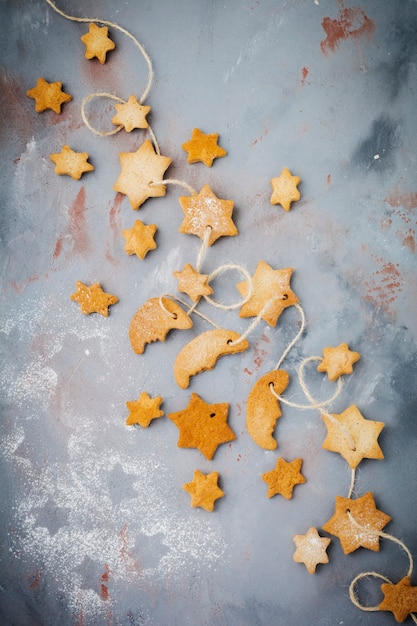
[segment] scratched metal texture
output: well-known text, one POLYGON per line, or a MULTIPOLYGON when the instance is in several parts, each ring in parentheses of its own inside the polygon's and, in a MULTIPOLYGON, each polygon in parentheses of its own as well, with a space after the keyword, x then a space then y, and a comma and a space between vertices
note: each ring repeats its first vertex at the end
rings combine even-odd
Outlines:
MULTIPOLYGON (((145 138, 143 130, 102 139, 88 131, 80 117, 80 101, 91 92, 108 91, 124 98, 144 92, 148 70, 138 48, 122 34, 110 29, 117 46, 104 65, 86 59, 80 38, 88 27, 63 19, 41 0, 0 0, 1 38, 1 329, 1 540, 0 623, 11 625, 195 625, 226 626, 394 624, 392 613, 362 612, 348 600, 349 583, 358 573, 372 569, 396 582, 407 573, 408 559, 397 544, 382 539, 379 553, 361 549, 346 557, 336 537, 329 547, 330 564, 319 565, 314 576, 292 560, 294 535, 322 525, 332 516, 336 495, 347 496, 351 473, 341 456, 321 449, 326 430, 318 412, 285 407, 276 429, 277 451, 264 451, 252 441, 245 429, 245 401, 253 383, 274 365, 299 328, 299 311, 287 308, 274 329, 261 322, 251 333, 249 351, 221 359, 214 370, 195 375, 188 390, 178 389, 171 369, 177 353, 190 339, 211 326, 196 316, 191 331, 171 333, 164 342, 152 343, 140 357, 131 352, 127 332, 134 311, 150 297, 178 292, 173 272, 196 260, 201 240, 178 232, 183 216, 177 197, 187 192, 171 185, 165 197, 149 200, 134 214, 126 198, 112 190, 119 171, 119 151, 134 151, 145 138), (178 430, 165 414, 185 408, 192 391, 210 403, 229 402, 229 422, 238 437, 232 444, 221 445, 210 463, 198 451, 177 448, 178 430), (302 458, 306 484, 296 486, 292 501, 278 496, 268 500, 261 474, 273 468, 277 457, 302 458), (69 297, 78 281, 97 282, 120 298, 108 317, 83 316, 69 297), (224 495, 211 514, 192 507, 183 487, 195 470, 219 472, 224 495), (61 82, 73 98, 60 115, 34 112, 34 102, 24 94, 42 77, 61 82), (89 153, 96 170, 77 181, 56 175, 48 156, 65 144, 89 153), (165 415, 146 429, 126 427, 126 401, 136 399, 141 391, 162 396, 165 415), (157 246, 143 261, 125 254, 121 232, 137 219, 158 225, 157 246)), ((207 251, 202 270, 208 274, 223 263, 241 264, 252 274, 261 259, 276 269, 294 267, 292 286, 308 318, 305 333, 283 363, 292 380, 286 396, 303 403, 296 373, 301 361, 343 341, 362 355, 330 410, 336 413, 355 403, 366 418, 386 423, 379 440, 386 459, 362 461, 357 471, 356 496, 372 491, 379 509, 393 517, 385 529, 417 553, 416 428, 417 405, 416 210, 417 3, 413 0, 326 0, 158 1, 62 0, 59 5, 67 13, 117 22, 137 36, 151 57, 156 77, 146 103, 153 107, 149 118, 163 154, 174 160, 166 175, 199 188, 207 182, 219 197, 233 200, 238 237, 220 239, 207 251), (228 157, 216 160, 212 168, 187 162, 182 146, 195 127, 219 135, 228 157), (288 214, 270 203, 270 182, 285 166, 301 178, 301 199, 288 214)), ((241 298, 235 286, 243 274, 231 270, 213 281, 215 298, 231 304, 241 298)), ((200 308, 220 326, 243 332, 251 321, 204 304, 200 308)), ((111 127, 112 102, 89 103, 88 118, 105 131, 111 127)), ((317 398, 330 397, 335 387, 310 367, 306 381, 317 398)), ((360 600, 372 606, 382 601, 378 580, 360 585, 360 600)))

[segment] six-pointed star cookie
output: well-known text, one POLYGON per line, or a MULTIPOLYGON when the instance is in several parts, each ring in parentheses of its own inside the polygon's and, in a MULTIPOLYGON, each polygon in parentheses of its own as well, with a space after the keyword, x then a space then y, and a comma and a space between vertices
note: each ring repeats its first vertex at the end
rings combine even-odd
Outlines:
MULTIPOLYGON (((262 318, 271 326, 275 326, 280 315, 285 308, 298 303, 298 298, 293 292, 290 287, 290 281, 293 271, 292 267, 280 270, 274 270, 270 265, 263 261, 259 261, 255 272, 252 278, 252 294, 247 302, 241 306, 240 317, 245 318, 259 315, 264 307, 266 307, 262 314, 262 318)), ((243 297, 246 298, 249 288, 248 281, 244 281, 237 284, 237 288, 243 297)))
POLYGON ((225 156, 228 153, 218 145, 219 133, 208 134, 204 134, 200 129, 196 128, 192 132, 192 136, 190 140, 182 144, 182 149, 188 153, 187 159, 188 163, 203 162, 206 166, 211 167, 214 159, 225 156))
POLYGON ((84 172, 94 171, 94 166, 87 161, 89 157, 88 152, 79 152, 73 151, 69 146, 64 145, 59 153, 50 154, 50 159, 55 165, 55 172, 59 175, 69 175, 75 180, 79 180, 84 172))
POLYGON ((111 294, 104 292, 99 283, 93 283, 90 287, 80 281, 76 281, 76 291, 70 295, 70 299, 80 304, 81 312, 87 315, 96 312, 105 317, 108 317, 109 313, 108 308, 112 305, 118 302, 118 298, 111 294))
POLYGON ((180 433, 177 445, 182 448, 196 448, 210 461, 219 445, 236 439, 236 436, 227 423, 229 404, 225 403, 219 404, 209 404, 204 401, 197 394, 192 393, 189 403, 186 409, 178 412, 168 414, 169 419, 174 422, 179 429, 180 433))
POLYGON ((121 169, 121 173, 114 186, 115 190, 128 196, 132 209, 137 210, 148 198, 164 196, 166 192, 166 185, 153 183, 161 181, 166 170, 172 162, 170 158, 156 154, 155 150, 150 140, 146 139, 136 152, 124 152, 120 153, 121 169))
POLYGON ((356 468, 363 458, 376 459, 383 459, 384 455, 377 441, 378 436, 384 427, 384 423, 376 421, 369 420, 363 417, 356 405, 352 405, 340 414, 330 414, 331 416, 323 414, 322 418, 325 423, 327 430, 327 435, 322 445, 324 449, 341 454, 352 469, 356 468))
POLYGON ((234 236, 239 233, 232 219, 232 215, 234 203, 232 200, 223 200, 217 197, 211 189, 209 185, 205 184, 197 195, 179 197, 179 201, 185 215, 185 217, 179 229, 179 233, 196 235, 203 240, 209 227, 208 244, 210 247, 219 237, 226 236, 234 236))
POLYGON ((391 520, 390 516, 377 509, 372 491, 356 499, 345 498, 340 496, 336 496, 336 500, 335 511, 333 515, 322 527, 324 531, 338 537, 341 543, 342 548, 345 554, 353 552, 360 547, 363 547, 373 551, 379 551, 379 544, 380 532, 386 525, 391 520))
POLYGON ((224 496, 224 492, 218 487, 218 483, 219 473, 214 471, 206 475, 195 469, 194 474, 193 481, 183 485, 183 489, 191 496, 191 507, 200 507, 210 512, 214 510, 214 501, 224 496))
POLYGON ((125 402, 130 414, 126 420, 126 425, 131 425, 138 424, 144 428, 147 428, 153 419, 163 416, 163 411, 159 409, 162 402, 162 397, 158 396, 152 399, 146 392, 141 392, 138 400, 125 402))
POLYGON ((137 98, 133 95, 131 95, 126 103, 114 104, 117 114, 112 119, 112 123, 119 126, 122 126, 126 132, 130 132, 134 129, 145 129, 149 127, 146 117, 152 107, 142 105, 138 103, 137 98))
POLYGON ((72 100, 72 96, 62 91, 62 83, 58 82, 48 83, 43 77, 38 78, 37 86, 25 92, 27 96, 35 100, 35 112, 42 112, 48 109, 52 110, 56 113, 61 114, 61 105, 72 100))
POLYGON ((300 178, 297 176, 293 176, 288 168, 284 168, 279 177, 272 178, 270 182, 273 190, 270 200, 270 204, 281 204, 285 211, 289 211, 292 202, 300 200, 300 193, 296 186, 300 183, 300 178))
POLYGON ((201 297, 212 294, 213 290, 208 284, 209 275, 201 274, 192 267, 191 264, 186 264, 181 272, 177 271, 173 273, 178 282, 178 290, 188 295, 193 302, 197 302, 201 297))
POLYGON ((383 583, 381 586, 381 590, 384 595, 384 599, 378 607, 379 610, 392 612, 397 622, 403 623, 409 614, 417 612, 417 586, 412 586, 409 576, 404 576, 397 584, 387 583, 383 583))
POLYGON ((143 260, 148 252, 156 248, 157 246, 154 237, 157 227, 155 224, 145 225, 141 220, 136 220, 133 227, 130 229, 126 229, 122 231, 122 235, 125 239, 125 252, 129 255, 137 254, 138 258, 143 260))
POLYGON ((91 60, 89 59, 97 58, 103 65, 106 61, 106 57, 107 53, 115 48, 115 44, 108 36, 108 27, 99 27, 93 23, 89 23, 89 32, 81 36, 81 40, 86 46, 85 58, 91 60))
POLYGON ((296 549, 293 555, 293 560, 299 563, 303 563, 310 574, 314 574, 318 564, 327 564, 329 560, 326 550, 332 539, 321 537, 315 527, 311 527, 305 535, 294 535, 293 539, 296 546, 296 549))
POLYGON ((349 350, 348 343, 342 343, 336 347, 325 347, 323 350, 323 358, 316 369, 320 372, 327 372, 329 380, 333 382, 338 379, 341 375, 347 374, 351 374, 353 370, 353 364, 357 362, 360 358, 360 353, 349 350))
POLYGON ((300 458, 294 460, 290 462, 285 461, 282 457, 277 459, 276 466, 273 470, 262 474, 262 478, 268 485, 267 497, 270 498, 277 494, 283 495, 286 499, 291 499, 293 496, 293 490, 296 485, 305 483, 306 481, 305 477, 301 474, 302 459, 300 458))

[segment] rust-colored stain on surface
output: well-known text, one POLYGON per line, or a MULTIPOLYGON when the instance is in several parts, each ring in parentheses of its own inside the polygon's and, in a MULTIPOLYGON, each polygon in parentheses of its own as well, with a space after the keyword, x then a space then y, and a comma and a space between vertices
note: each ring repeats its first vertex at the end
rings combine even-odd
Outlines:
POLYGON ((107 601, 109 598, 108 586, 109 578, 111 571, 108 565, 106 563, 105 566, 105 570, 102 575, 100 579, 101 584, 100 591, 100 595, 101 599, 107 601))
POLYGON ((85 216, 86 206, 86 197, 85 186, 81 187, 68 211, 68 221, 66 231, 59 236, 56 242, 53 254, 53 260, 56 261, 60 256, 64 250, 65 244, 69 241, 72 254, 78 255, 83 255, 89 252, 90 248, 90 242, 86 227, 86 220, 85 216))
POLYGON ((417 192, 401 192, 398 188, 394 188, 384 200, 386 202, 392 207, 398 207, 400 206, 410 211, 417 208, 417 192))
POLYGON ((114 264, 120 263, 118 257, 113 254, 116 247, 117 242, 121 237, 121 225, 120 220, 122 203, 125 196, 123 194, 117 193, 114 199, 109 212, 109 222, 110 230, 106 244, 106 258, 114 264))
POLYGON ((301 85, 304 86, 309 73, 309 71, 307 67, 303 67, 301 71, 302 74, 301 85))
POLYGON ((322 26, 327 36, 326 39, 322 40, 320 45, 323 53, 326 54, 330 51, 335 52, 341 41, 349 39, 357 39, 365 36, 369 37, 373 35, 375 29, 375 25, 373 21, 367 17, 363 10, 358 7, 351 7, 349 8, 342 8, 339 12, 339 19, 333 19, 329 17, 325 17, 322 21, 322 26))
POLYGON ((374 257, 378 263, 382 265, 381 269, 374 271, 369 280, 365 282, 366 292, 365 298, 392 318, 396 312, 393 306, 397 298, 401 293, 403 285, 403 279, 397 265, 378 257, 374 257))

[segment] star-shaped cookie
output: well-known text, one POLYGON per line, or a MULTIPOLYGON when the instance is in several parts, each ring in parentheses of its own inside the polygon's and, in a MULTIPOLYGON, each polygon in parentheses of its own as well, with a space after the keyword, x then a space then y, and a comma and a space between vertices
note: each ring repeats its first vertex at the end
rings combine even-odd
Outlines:
POLYGON ((397 584, 385 583, 381 584, 381 590, 384 595, 384 599, 378 607, 379 610, 384 611, 391 611, 394 615, 396 622, 403 623, 409 614, 417 612, 417 587, 411 585, 410 577, 405 575, 397 584))
POLYGON ((153 419, 163 416, 163 411, 159 409, 163 399, 159 396, 152 398, 145 392, 141 392, 138 400, 125 402, 130 414, 126 420, 126 425, 131 425, 138 424, 144 428, 147 428, 153 419))
POLYGON ((149 127, 146 117, 152 107, 139 104, 135 96, 131 95, 126 103, 114 104, 117 114, 112 119, 112 123, 119 126, 122 126, 126 132, 130 132, 134 129, 145 129, 149 127))
POLYGON ((212 294, 213 290, 208 284, 208 280, 209 276, 205 274, 201 274, 193 268, 191 264, 186 264, 181 272, 177 271, 173 273, 178 282, 178 289, 179 291, 187 294, 193 302, 197 302, 203 296, 212 294))
POLYGON ((228 153, 218 145, 219 133, 208 134, 204 134, 200 129, 196 128, 192 132, 192 136, 190 140, 182 144, 182 149, 188 153, 187 162, 190 163, 203 162, 206 166, 211 167, 214 159, 225 156, 228 153))
MULTIPOLYGON (((298 303, 298 299, 290 287, 290 280, 293 272, 293 268, 289 268, 278 270, 274 270, 270 265, 263 261, 259 261, 255 272, 252 278, 252 294, 248 301, 242 305, 239 316, 243 318, 257 316, 267 304, 270 300, 270 303, 262 315, 262 319, 267 322, 270 326, 275 326, 280 315, 285 308, 298 303)), ((237 284, 237 288, 243 297, 247 296, 249 287, 248 281, 244 281, 237 284)))
POLYGON ((194 474, 193 481, 183 485, 183 489, 191 496, 191 507, 201 507, 207 511, 212 512, 214 508, 214 502, 218 499, 224 496, 224 492, 218 487, 218 483, 219 473, 214 471, 206 475, 195 469, 194 474))
POLYGON ((376 421, 369 420, 363 417, 356 405, 352 405, 340 414, 331 414, 333 419, 323 413, 322 417, 327 429, 327 435, 322 445, 323 449, 338 453, 346 460, 352 469, 356 468, 363 458, 376 459, 383 459, 384 455, 377 441, 378 436, 384 427, 384 423, 376 421))
POLYGON ((42 112, 49 109, 54 111, 55 113, 60 114, 62 105, 63 104, 72 100, 72 96, 62 91, 62 83, 57 81, 57 82, 48 83, 43 77, 38 78, 37 86, 25 92, 27 96, 35 100, 35 112, 42 112))
POLYGON ((225 403, 219 404, 209 404, 204 401, 197 394, 192 393, 188 406, 184 410, 177 412, 168 414, 169 419, 174 422, 179 429, 180 433, 177 445, 182 448, 197 448, 208 460, 212 459, 216 450, 219 445, 236 439, 236 436, 227 423, 229 404, 225 403))
POLYGON ((324 531, 329 533, 338 537, 341 543, 342 548, 345 554, 353 552, 360 547, 363 547, 373 551, 379 551, 380 543, 379 545, 380 532, 392 518, 376 508, 373 493, 369 492, 363 496, 356 499, 345 498, 340 496, 336 496, 336 502, 334 514, 322 527, 324 531))
POLYGON ((333 382, 338 379, 341 375, 353 373, 353 364, 357 362, 360 358, 360 353, 349 350, 348 343, 342 343, 336 347, 325 347, 323 350, 323 358, 316 369, 320 372, 327 372, 329 380, 333 382))
POLYGON ((284 168, 279 177, 273 178, 270 181, 273 191, 269 202, 274 205, 279 204, 283 207, 285 211, 290 211, 291 203, 300 199, 300 193, 297 187, 301 179, 297 176, 293 176, 288 168, 284 168))
POLYGON ((169 157, 165 157, 157 154, 150 140, 146 139, 136 152, 124 152, 120 153, 121 169, 121 173, 114 186, 114 190, 119 192, 128 196, 132 209, 137 210, 148 198, 164 196, 166 192, 166 186, 162 184, 152 184, 161 181, 166 170, 172 161, 169 157))
POLYGON ((129 255, 136 254, 142 261, 149 251, 155 249, 157 245, 154 238, 157 228, 158 227, 154 224, 145 225, 141 220, 136 220, 132 228, 123 230, 122 235, 125 239, 125 252, 129 255))
POLYGON ((69 175, 75 180, 79 180, 84 172, 94 171, 94 166, 87 161, 89 157, 88 152, 79 152, 73 151, 69 146, 64 145, 59 153, 50 154, 50 159, 55 165, 55 172, 59 175, 69 175))
POLYGON ((223 200, 217 197, 211 189, 209 185, 205 184, 197 195, 179 197, 179 201, 185 215, 185 217, 179 229, 179 233, 196 235, 204 240, 208 227, 210 227, 210 233, 208 239, 208 245, 211 246, 219 237, 226 236, 234 236, 239 233, 232 219, 232 215, 234 203, 232 200, 223 200))
POLYGON ((76 281, 76 291, 70 295, 70 299, 80 304, 81 312, 87 315, 95 312, 107 318, 109 314, 109 307, 118 302, 118 298, 111 294, 104 292, 99 283, 97 282, 89 286, 80 281, 76 281))
POLYGON ((293 490, 296 485, 305 483, 306 479, 301 473, 302 460, 301 457, 290 462, 285 461, 282 457, 278 457, 274 470, 262 474, 262 478, 268 485, 267 497, 270 498, 277 494, 283 495, 286 499, 291 499, 293 496, 293 490))
POLYGON ((115 48, 115 44, 108 36, 108 26, 99 27, 93 23, 89 23, 89 32, 81 36, 81 40, 86 46, 85 58, 89 60, 95 58, 99 60, 101 64, 105 64, 107 53, 115 48))
POLYGON ((305 535, 294 535, 293 539, 296 546, 296 549, 293 555, 293 560, 299 563, 303 563, 310 574, 314 574, 318 564, 327 564, 329 560, 326 550, 331 541, 329 538, 321 537, 315 527, 311 527, 305 535))

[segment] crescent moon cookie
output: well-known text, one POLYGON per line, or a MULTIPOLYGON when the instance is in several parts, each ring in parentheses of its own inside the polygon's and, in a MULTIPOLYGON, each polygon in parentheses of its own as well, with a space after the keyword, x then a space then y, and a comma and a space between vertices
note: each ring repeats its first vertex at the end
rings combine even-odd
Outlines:
POLYGON ((189 315, 174 301, 169 298, 155 298, 148 299, 137 311, 130 324, 129 332, 129 336, 132 348, 136 354, 143 354, 146 344, 159 340, 164 341, 169 331, 173 329, 187 330, 192 327, 193 323, 189 315))
POLYGON ((273 450, 277 447, 277 443, 272 434, 275 428, 277 420, 282 415, 279 402, 270 389, 271 384, 276 394, 281 394, 287 387, 289 383, 289 376, 287 372, 283 370, 274 370, 264 375, 256 381, 248 396, 246 408, 246 425, 248 432, 254 441, 261 447, 267 450, 273 450))
POLYGON ((114 42, 108 36, 108 26, 99 27, 94 23, 89 23, 89 32, 81 36, 81 40, 86 46, 85 58, 89 60, 97 58, 101 64, 105 64, 107 53, 116 47, 114 42))
POLYGON ((287 213, 291 207, 291 203, 300 199, 300 193, 297 186, 302 180, 297 176, 293 176, 288 168, 284 168, 279 177, 272 178, 270 182, 273 190, 270 200, 270 203, 275 205, 280 204, 287 213))
POLYGON ((182 149, 188 153, 187 162, 191 164, 198 162, 203 162, 208 167, 212 166, 214 159, 223 157, 228 153, 218 145, 219 133, 208 134, 204 134, 200 129, 196 128, 192 131, 192 136, 190 140, 182 144, 182 149))
POLYGON ((72 100, 72 96, 62 91, 62 84, 60 81, 49 83, 43 78, 39 77, 36 86, 26 92, 27 96, 35 100, 35 112, 42 112, 49 109, 54 111, 56 114, 61 114, 61 105, 72 100))

